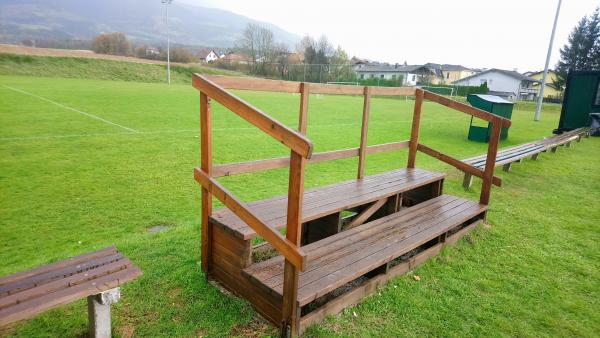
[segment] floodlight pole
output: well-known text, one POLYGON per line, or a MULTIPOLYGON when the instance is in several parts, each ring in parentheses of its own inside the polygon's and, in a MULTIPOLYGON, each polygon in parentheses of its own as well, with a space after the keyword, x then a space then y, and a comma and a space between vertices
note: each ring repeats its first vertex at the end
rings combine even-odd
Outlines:
POLYGON ((168 5, 172 3, 173 0, 161 0, 161 2, 165 5, 166 17, 166 23, 167 43, 167 66, 168 84, 172 83, 171 82, 170 69, 170 41, 169 32, 168 17, 169 19, 168 12, 168 5))
POLYGON ((558 0, 558 3, 556 12, 552 31, 548 49, 542 81, 540 88, 538 100, 534 117, 534 121, 539 121, 540 119, 542 105, 543 101, 544 91, 547 79, 547 75, 550 61, 554 38, 561 6, 562 0, 558 0))

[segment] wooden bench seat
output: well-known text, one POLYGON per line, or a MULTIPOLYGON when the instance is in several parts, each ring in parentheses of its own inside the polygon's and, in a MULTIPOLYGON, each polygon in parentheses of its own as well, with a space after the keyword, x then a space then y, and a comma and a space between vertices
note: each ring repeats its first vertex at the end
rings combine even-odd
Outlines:
MULTIPOLYGON (((445 174, 431 172, 420 169, 411 169, 404 168, 366 177, 361 180, 352 180, 332 185, 307 190, 304 194, 303 223, 354 207, 367 204, 384 198, 415 189, 434 182, 438 182, 444 179, 445 174)), ((270 199, 248 203, 248 206, 253 213, 271 227, 278 229, 285 227, 287 209, 287 196, 280 196, 270 199)), ((231 232, 241 239, 248 240, 256 236, 255 231, 246 224, 226 207, 213 213, 211 217, 211 222, 231 232)))
MULTIPOLYGON (((5 325, 23 319, 27 319, 47 310, 90 296, 100 295, 104 292, 112 290, 141 275, 142 271, 113 247, 108 248, 23 272, 0 278, 0 325, 5 325)), ((118 298, 120 294, 117 289, 116 296, 113 296, 113 301, 118 298)), ((108 332, 110 332, 110 323, 108 323, 108 332)), ((97 334, 91 333, 95 336, 103 336, 97 334)), ((105 325, 102 329, 107 330, 105 325)))
MULTIPOLYGON (((478 203, 447 195, 442 195, 393 214, 310 244, 303 247, 308 256, 307 269, 299 274, 298 305, 303 306, 341 286, 377 268, 464 223, 471 221, 475 218, 483 219, 487 207, 478 203)), ((243 270, 243 274, 256 284, 269 289, 272 293, 282 296, 284 260, 280 255, 266 261, 255 264, 243 270)))
MULTIPOLYGON (((589 134, 589 128, 579 128, 558 135, 504 149, 497 152, 495 166, 503 165, 503 170, 507 172, 511 170, 512 163, 519 162, 523 159, 530 157, 535 161, 539 154, 548 150, 555 152, 559 146, 570 146, 571 142, 576 141, 580 141, 581 137, 589 134)), ((485 168, 486 164, 486 154, 462 160, 463 162, 478 168, 485 168)), ((472 184, 472 174, 465 173, 463 184, 464 188, 470 188, 472 184)))

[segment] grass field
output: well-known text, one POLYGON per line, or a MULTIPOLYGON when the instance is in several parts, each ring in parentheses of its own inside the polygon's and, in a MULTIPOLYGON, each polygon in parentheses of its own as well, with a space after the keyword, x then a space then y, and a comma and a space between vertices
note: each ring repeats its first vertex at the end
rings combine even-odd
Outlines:
MULTIPOLYGON (((113 308, 114 334, 121 337, 194 336, 253 336, 276 335, 275 329, 259 320, 249 303, 221 293, 205 281, 199 267, 199 189, 192 177, 192 168, 198 165, 198 93, 188 84, 167 85, 152 83, 0 75, 0 276, 114 244, 145 272, 141 278, 123 288, 123 300, 113 308), (167 224, 166 232, 148 233, 148 227, 167 224)), ((525 160, 509 174, 498 171, 505 187, 493 189, 488 226, 477 230, 458 245, 414 271, 422 280, 402 276, 361 304, 309 330, 306 336, 523 336, 596 336, 600 329, 599 303, 600 213, 597 205, 600 192, 600 139, 589 138, 555 154, 543 154, 538 161, 525 160)), ((358 146, 362 97, 311 96, 308 135, 318 151, 358 146)), ((287 150, 215 103, 214 110, 215 163, 288 155, 287 150)), ((483 153, 486 145, 466 141, 469 117, 430 103, 424 103, 422 143, 460 158, 483 153)), ((87 318, 84 300, 0 331, 0 336, 45 337, 68 337, 85 335, 87 318)), ((408 139, 412 112, 411 100, 377 98, 373 99, 368 144, 408 139)), ((285 192, 288 172, 283 169, 250 175, 242 175, 220 180, 246 202, 285 192)), ((558 123, 558 109, 544 109, 541 122, 533 122, 531 110, 515 110, 508 140, 501 145, 508 146, 548 136, 558 123)), ((296 123, 298 95, 242 92, 238 94, 291 127, 296 123)), ((306 188, 355 177, 356 158, 308 166, 306 188)), ((479 180, 469 192, 462 189, 460 172, 420 154, 417 166, 449 173, 444 191, 477 200, 479 180)), ((366 173, 376 173, 406 165, 406 151, 368 156, 366 173)), ((0 74, 13 74, 2 67, 0 62, 0 74)))

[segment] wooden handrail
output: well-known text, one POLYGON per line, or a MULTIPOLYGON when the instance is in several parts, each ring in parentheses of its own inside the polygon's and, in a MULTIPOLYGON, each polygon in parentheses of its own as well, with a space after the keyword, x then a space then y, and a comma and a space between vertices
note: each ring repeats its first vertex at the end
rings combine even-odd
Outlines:
POLYGON ((224 187, 211 177, 204 172, 199 168, 195 168, 194 173, 194 178, 202 187, 219 200, 242 220, 267 241, 297 268, 302 272, 306 266, 306 254, 298 247, 285 238, 278 232, 271 228, 253 214, 247 206, 233 195, 224 187))
POLYGON ((465 104, 460 102, 449 99, 445 97, 428 91, 424 91, 424 98, 448 107, 453 109, 484 120, 489 122, 496 123, 500 123, 502 127, 508 127, 511 125, 511 121, 505 118, 499 116, 474 107, 465 104))
POLYGON ((194 87, 207 95, 258 128, 287 146, 292 150, 305 158, 310 158, 312 153, 313 146, 309 139, 303 135, 277 121, 238 97, 228 92, 202 75, 194 74, 192 78, 192 83, 194 87))
MULTIPOLYGON (((250 77, 236 77, 215 75, 205 76, 205 78, 226 89, 265 91, 292 93, 301 93, 300 85, 302 82, 274 80, 250 77)), ((363 95, 364 91, 364 86, 332 84, 310 83, 310 93, 315 94, 350 95, 363 95)), ((371 87, 372 95, 383 96, 414 96, 416 88, 412 87, 371 87)))
MULTIPOLYGON (((422 144, 418 144, 417 150, 446 163, 449 164, 462 171, 472 175, 483 179, 485 174, 484 171, 455 158, 437 151, 422 144)), ((493 176, 492 183, 500 188, 502 181, 498 176, 493 176)))
MULTIPOLYGON (((249 173, 274 169, 288 167, 290 163, 290 157, 279 157, 269 159, 241 162, 224 164, 213 167, 212 177, 216 177, 229 176, 239 174, 249 173)), ((318 153, 314 153, 307 162, 310 163, 315 163, 359 156, 359 152, 360 148, 353 148, 349 149, 345 149, 318 153)), ((366 146, 366 155, 383 152, 403 149, 408 147, 410 141, 406 141, 394 142, 382 144, 366 146)))

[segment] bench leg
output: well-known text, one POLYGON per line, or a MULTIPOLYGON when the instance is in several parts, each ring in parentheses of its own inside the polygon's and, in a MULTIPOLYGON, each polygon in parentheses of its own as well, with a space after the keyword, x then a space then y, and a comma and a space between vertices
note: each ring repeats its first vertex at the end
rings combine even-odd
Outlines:
POLYGON ((99 294, 88 296, 88 307, 89 329, 89 335, 93 338, 111 338, 111 321, 110 308, 111 304, 118 302, 120 298, 120 288, 115 288, 99 294))
POLYGON ((580 135, 578 135, 577 142, 580 143, 582 138, 582 136, 580 135))
POLYGON ((503 171, 508 172, 510 172, 512 163, 507 163, 503 165, 503 171))
POLYGON ((535 153, 537 154, 533 154, 531 158, 531 160, 535 160, 534 161, 538 159, 539 153, 535 153))
POLYGON ((565 146, 568 148, 572 147, 571 146, 571 142, 567 142, 565 146))
POLYGON ((553 147, 552 149, 551 147, 551 152, 554 153, 556 153, 557 149, 557 147, 553 147))
POLYGON ((463 182, 463 186, 465 189, 469 189, 471 187, 473 179, 471 174, 465 172, 463 182))

